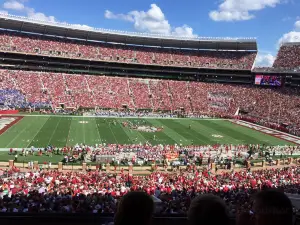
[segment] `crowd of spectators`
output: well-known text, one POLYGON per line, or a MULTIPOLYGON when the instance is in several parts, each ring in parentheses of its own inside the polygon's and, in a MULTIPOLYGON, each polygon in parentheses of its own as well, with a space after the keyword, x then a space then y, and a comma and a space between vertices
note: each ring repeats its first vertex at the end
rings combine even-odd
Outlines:
POLYGON ((161 202, 155 209, 158 214, 186 214, 192 201, 199 196, 210 193, 221 198, 226 204, 231 215, 235 215, 241 212, 248 212, 252 210, 251 199, 251 195, 264 188, 282 188, 286 192, 299 193, 300 169, 297 165, 292 167, 251 171, 246 170, 226 172, 225 171, 215 174, 208 170, 189 167, 185 170, 169 173, 159 171, 154 172, 147 176, 139 176, 128 174, 122 170, 117 174, 108 174, 101 171, 74 172, 63 172, 47 170, 34 170, 23 173, 13 171, 9 171, 9 175, 0 177, 0 210, 2 213, 9 212, 15 213, 19 212, 24 213, 46 212, 81 213, 114 213, 121 198, 128 193, 135 191, 141 191, 158 198, 161 202))
POLYGON ((43 106, 60 107, 63 103, 64 107, 83 108, 92 108, 97 107, 107 109, 129 109, 133 110, 142 109, 149 109, 155 111, 178 111, 186 114, 191 113, 220 117, 233 117, 238 109, 244 112, 249 116, 262 119, 277 124, 283 124, 294 134, 299 133, 300 121, 298 117, 300 113, 300 92, 298 89, 286 88, 267 88, 248 85, 239 85, 195 82, 156 80, 129 78, 123 78, 103 76, 91 76, 87 75, 39 72, 12 70, 0 70, 1 99, 1 103, 5 105, 10 105, 14 102, 13 107, 43 106))
POLYGON ((290 44, 285 44, 281 46, 278 53, 275 61, 273 65, 274 68, 281 68, 293 70, 294 69, 300 70, 300 47, 299 43, 288 43, 290 44))
POLYGON ((186 67, 222 68, 235 69, 246 69, 250 70, 252 67, 256 56, 256 52, 228 51, 215 51, 193 50, 184 50, 164 48, 148 47, 128 46, 117 44, 110 44, 73 40, 68 39, 42 36, 30 34, 22 34, 13 32, 1 31, 0 34, 0 50, 5 51, 26 53, 42 55, 48 55, 60 57, 76 58, 120 62, 145 64, 166 65, 186 67))

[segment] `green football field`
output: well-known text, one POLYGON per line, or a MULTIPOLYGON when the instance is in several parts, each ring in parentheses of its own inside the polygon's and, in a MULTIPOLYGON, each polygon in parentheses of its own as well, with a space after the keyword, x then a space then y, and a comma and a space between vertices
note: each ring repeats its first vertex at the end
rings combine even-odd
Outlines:
POLYGON ((277 145, 292 145, 290 143, 248 128, 237 125, 225 120, 193 119, 157 119, 113 118, 73 117, 63 116, 26 116, 21 120, 10 128, 0 136, 0 148, 24 148, 33 146, 36 147, 44 147, 51 145, 56 147, 71 146, 81 142, 90 145, 105 143, 113 143, 126 144, 135 143, 168 144, 196 145, 229 144, 254 144, 277 145), (127 122, 132 123, 137 126, 143 126, 160 128, 163 127, 163 130, 155 133, 139 131, 123 126, 121 122, 127 122))

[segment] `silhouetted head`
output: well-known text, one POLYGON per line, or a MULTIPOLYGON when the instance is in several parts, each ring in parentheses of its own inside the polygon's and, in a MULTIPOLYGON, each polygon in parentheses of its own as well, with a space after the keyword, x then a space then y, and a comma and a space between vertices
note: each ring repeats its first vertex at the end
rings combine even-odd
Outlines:
POLYGON ((253 209, 255 224, 258 225, 293 225, 293 211, 292 204, 289 198, 282 192, 275 190, 267 190, 258 193, 254 199, 253 209))
POLYGON ((114 221, 114 225, 146 225, 150 224, 154 209, 154 203, 152 198, 147 193, 143 192, 130 192, 124 196, 119 203, 115 217, 114 221))
POLYGON ((222 199, 214 195, 209 194, 207 195, 201 195, 197 197, 192 201, 188 214, 188 218, 190 225, 229 225, 230 221, 229 217, 229 213, 225 203, 222 199))

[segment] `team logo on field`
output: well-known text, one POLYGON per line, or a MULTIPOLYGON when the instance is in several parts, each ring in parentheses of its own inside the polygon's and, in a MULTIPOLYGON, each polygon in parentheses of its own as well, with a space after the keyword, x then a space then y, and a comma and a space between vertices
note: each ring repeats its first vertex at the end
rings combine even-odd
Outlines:
POLYGON ((213 134, 212 137, 217 138, 223 138, 223 136, 221 135, 213 134))
POLYGON ((143 124, 141 124, 138 122, 132 123, 134 122, 128 121, 124 121, 126 122, 122 122, 123 127, 127 127, 133 130, 136 130, 142 132, 146 132, 150 133, 159 132, 163 130, 163 127, 158 127, 150 126, 149 123, 143 122, 143 124))
POLYGON ((138 131, 144 132, 155 133, 153 132, 158 132, 162 131, 163 128, 154 127, 148 126, 138 126, 136 127, 132 127, 132 129, 134 129, 138 131))

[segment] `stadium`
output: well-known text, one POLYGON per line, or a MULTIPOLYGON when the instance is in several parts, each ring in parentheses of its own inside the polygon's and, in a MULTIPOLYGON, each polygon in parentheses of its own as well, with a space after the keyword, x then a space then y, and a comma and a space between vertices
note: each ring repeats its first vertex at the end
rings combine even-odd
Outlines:
MULTIPOLYGON (((191 199, 200 194, 212 193, 226 200, 232 219, 240 209, 251 211, 250 196, 265 188, 282 188, 286 193, 299 194, 300 124, 300 76, 300 43, 285 43, 280 48, 272 68, 255 68, 254 64, 258 51, 256 38, 187 38, 115 31, 94 28, 84 29, 61 23, 43 22, 23 17, 0 14, 0 115, 1 212, 35 213, 40 212, 113 214, 116 210, 115 202, 129 192, 141 190, 157 199, 156 215, 176 214, 186 216, 191 199), (51 199, 56 204, 47 204, 51 199)), ((156 223, 172 223, 172 219, 165 220, 156 218, 156 223)), ((185 220, 178 219, 176 223, 185 224, 185 220)), ((289 199, 298 199, 294 196, 289 199)))

